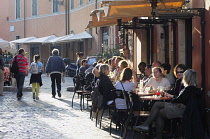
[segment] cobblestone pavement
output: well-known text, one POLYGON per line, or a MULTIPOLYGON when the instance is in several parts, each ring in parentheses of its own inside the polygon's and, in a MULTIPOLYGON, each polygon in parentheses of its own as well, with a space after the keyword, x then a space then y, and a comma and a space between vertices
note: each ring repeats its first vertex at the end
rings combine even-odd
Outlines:
MULTIPOLYGON (((65 90, 69 86, 73 86, 72 79, 71 77, 65 77, 65 82, 62 86, 62 95, 61 99, 57 98, 53 100, 51 93, 51 85, 50 78, 48 78, 44 75, 42 75, 43 79, 43 85, 40 91, 40 100, 36 101, 32 100, 32 92, 23 92, 23 98, 19 101, 17 101, 16 96, 16 92, 4 92, 5 96, 0 97, 0 139, 84 139, 82 138, 91 139, 103 139, 119 138, 119 132, 115 133, 114 129, 112 135, 109 135, 108 128, 108 124, 103 125, 102 129, 95 127, 95 121, 91 121, 89 118, 89 110, 80 111, 79 103, 79 99, 75 98, 74 108, 71 107, 71 99, 73 93, 65 90)), ((25 84, 27 86, 29 82, 29 75, 26 79, 25 84)))

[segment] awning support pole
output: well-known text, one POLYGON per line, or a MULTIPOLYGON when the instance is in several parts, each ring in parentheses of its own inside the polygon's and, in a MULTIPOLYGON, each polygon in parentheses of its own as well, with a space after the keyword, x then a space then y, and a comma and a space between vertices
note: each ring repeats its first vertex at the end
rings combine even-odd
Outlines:
POLYGON ((205 64, 205 23, 206 25, 205 16, 205 10, 203 7, 200 12, 201 16, 200 14, 201 18, 200 22, 201 28, 201 54, 202 58, 201 63, 201 73, 202 79, 201 86, 204 90, 205 88, 205 76, 206 78, 205 69, 206 71, 205 64))
POLYGON ((185 41, 185 45, 186 53, 185 57, 186 55, 185 59, 186 63, 185 61, 187 67, 191 69, 192 67, 192 18, 188 18, 190 19, 185 19, 185 37, 186 35, 185 41))

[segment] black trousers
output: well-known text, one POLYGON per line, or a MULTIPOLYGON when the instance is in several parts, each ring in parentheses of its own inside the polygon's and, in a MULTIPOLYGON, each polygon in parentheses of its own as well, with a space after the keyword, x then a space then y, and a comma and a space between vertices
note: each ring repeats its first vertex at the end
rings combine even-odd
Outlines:
POLYGON ((56 94, 56 85, 57 87, 57 92, 60 92, 61 88, 61 74, 57 73, 54 73, 50 75, 52 84, 51 85, 52 91, 52 95, 55 96, 56 94))

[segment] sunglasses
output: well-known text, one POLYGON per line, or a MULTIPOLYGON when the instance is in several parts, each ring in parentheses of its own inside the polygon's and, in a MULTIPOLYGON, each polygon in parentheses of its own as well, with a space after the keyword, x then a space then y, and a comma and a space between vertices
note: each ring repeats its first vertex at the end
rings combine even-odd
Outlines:
POLYGON ((184 71, 176 71, 176 73, 184 73, 184 71))

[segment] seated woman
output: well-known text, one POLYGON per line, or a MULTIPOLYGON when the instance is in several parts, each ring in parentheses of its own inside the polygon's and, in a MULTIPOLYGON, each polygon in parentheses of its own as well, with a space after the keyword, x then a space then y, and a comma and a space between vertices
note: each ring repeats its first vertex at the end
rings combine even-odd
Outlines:
MULTIPOLYGON (((135 78, 136 72, 131 72, 133 71, 129 68, 124 68, 121 73, 120 76, 120 80, 116 82, 115 87, 118 90, 122 90, 130 92, 134 92, 136 88, 137 84, 136 82, 134 82, 136 83, 132 82, 132 76, 133 74, 135 78)), ((116 108, 121 109, 126 109, 127 107, 125 100, 123 99, 117 98, 119 99, 115 99, 116 108)), ((134 81, 136 81, 135 79, 134 81)))
POLYGON ((159 86, 165 87, 166 89, 170 89, 170 85, 171 86, 169 81, 168 80, 168 79, 163 77, 162 71, 160 67, 155 67, 152 69, 153 73, 153 77, 149 79, 150 80, 146 83, 145 87, 149 87, 152 86, 155 91, 158 87, 159 86))
POLYGON ((162 135, 164 128, 164 121, 165 119, 182 118, 191 92, 198 91, 198 88, 196 88, 197 83, 196 82, 196 73, 194 70, 190 69, 189 69, 184 72, 183 81, 182 81, 184 85, 185 88, 180 92, 179 96, 172 99, 171 102, 156 102, 153 106, 151 110, 150 116, 147 119, 143 124, 139 126, 135 126, 134 128, 144 130, 149 130, 149 126, 152 122, 152 121, 156 120, 156 130, 157 134, 156 139, 162 139, 162 135))
POLYGON ((100 76, 97 78, 100 80, 99 83, 99 91, 101 94, 102 96, 103 94, 103 106, 105 107, 107 106, 107 102, 111 100, 113 100, 112 90, 114 90, 115 89, 111 81, 107 75, 108 75, 110 70, 109 71, 109 66, 105 64, 101 64, 99 68, 99 72, 100 76))
POLYGON ((172 89, 168 91, 169 92, 165 94, 166 96, 174 98, 172 97, 177 96, 178 96, 180 92, 184 87, 183 83, 182 82, 183 74, 187 69, 187 67, 183 64, 179 64, 175 66, 174 69, 174 74, 177 79, 175 83, 174 89, 173 87, 172 89))
MULTIPOLYGON (((132 70, 129 68, 125 68, 120 75, 120 80, 116 82, 115 87, 116 89, 128 91, 135 91, 137 85, 136 81, 135 84, 133 81, 132 83, 132 75, 135 75, 134 71, 133 73, 132 70)), ((133 80, 135 81, 137 80, 133 80)))
POLYGON ((117 70, 115 77, 117 77, 116 80, 117 81, 121 80, 120 79, 120 74, 122 73, 123 69, 128 67, 128 62, 125 60, 121 60, 118 65, 117 70))

